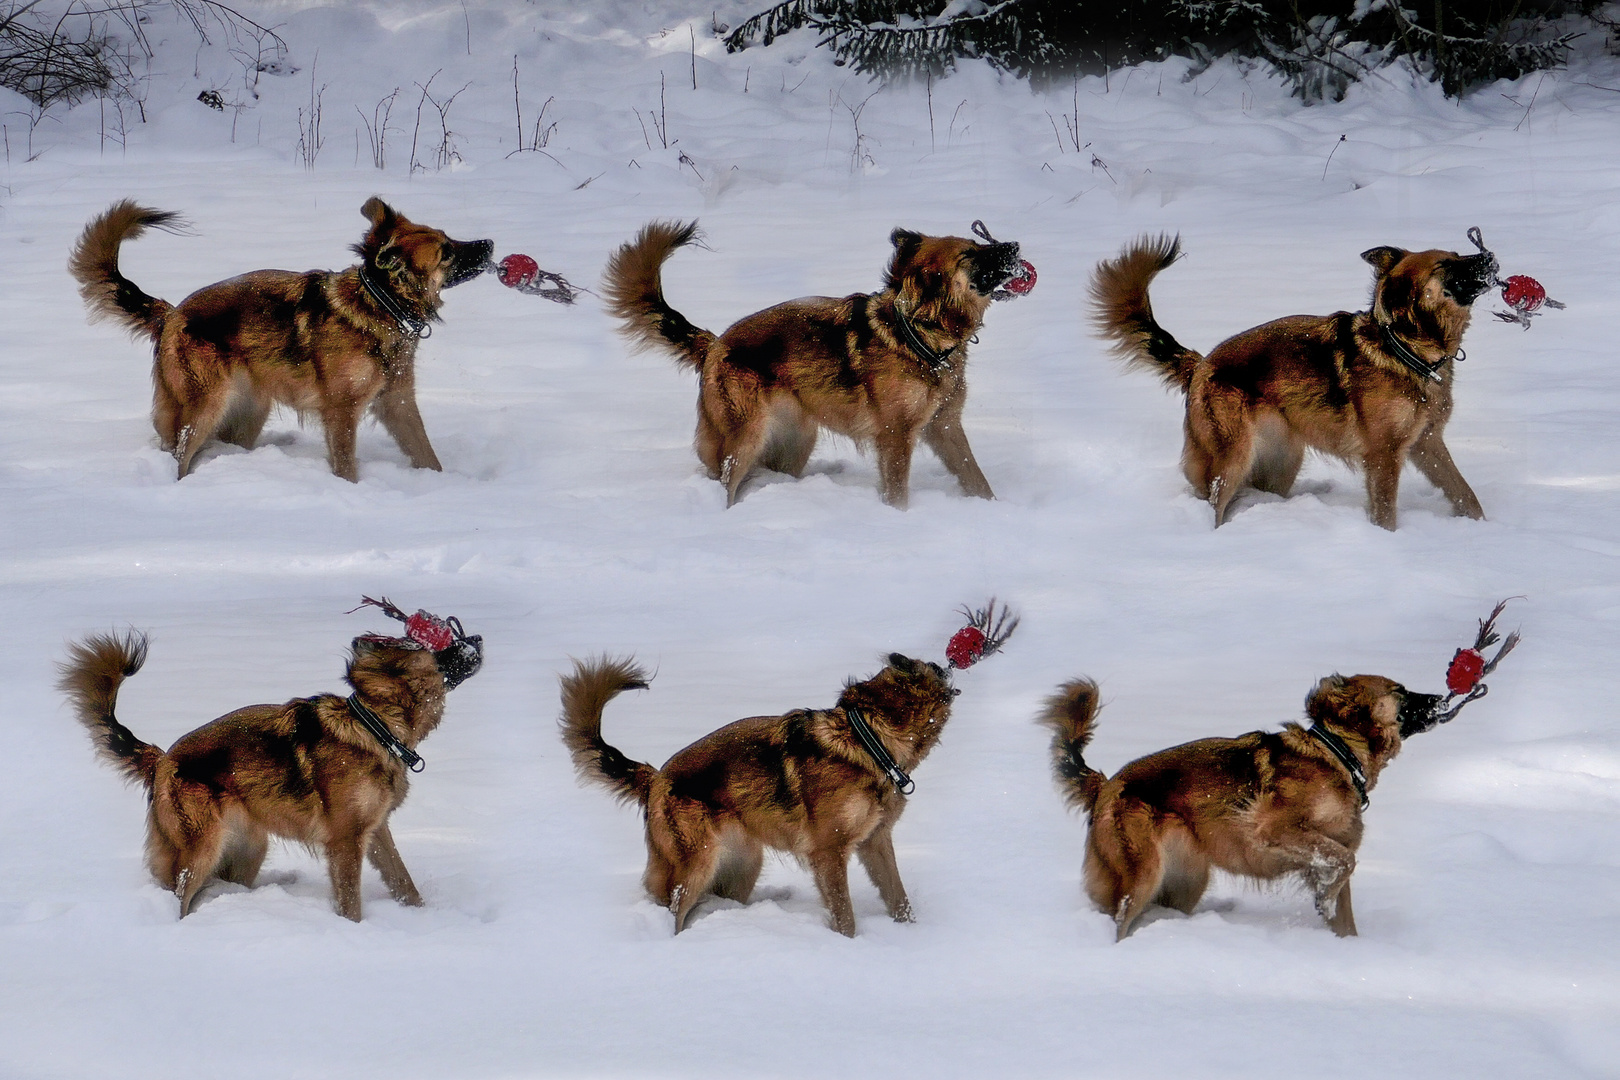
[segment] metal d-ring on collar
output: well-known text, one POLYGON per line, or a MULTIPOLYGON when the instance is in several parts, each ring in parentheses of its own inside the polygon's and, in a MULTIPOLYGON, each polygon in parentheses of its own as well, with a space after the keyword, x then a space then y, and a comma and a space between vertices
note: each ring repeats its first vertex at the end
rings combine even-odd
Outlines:
POLYGON ((857 708, 847 705, 843 707, 852 728, 869 754, 902 795, 910 795, 914 790, 914 782, 898 765, 894 758, 889 754, 857 708))
POLYGON ((924 343, 897 300, 894 307, 897 325, 901 332, 901 336, 907 346, 928 364, 935 375, 951 370, 953 366, 949 358, 960 346, 954 346, 942 353, 934 351, 924 343))
POLYGON ((352 715, 378 740, 389 753, 401 761, 413 773, 421 772, 425 767, 424 759, 394 736, 381 718, 361 701, 356 693, 347 697, 347 704, 352 715))
POLYGON ((387 293, 370 275, 366 266, 362 264, 358 269, 359 279, 367 292, 399 325, 408 336, 425 339, 431 336, 431 327, 427 320, 419 319, 405 311, 398 301, 387 293))
POLYGON ((1374 322, 1382 332, 1384 341, 1390 352, 1405 366, 1414 373, 1427 381, 1439 381, 1438 371, 1446 362, 1466 360, 1466 353, 1460 348, 1455 354, 1443 357, 1432 365, 1425 362, 1397 337, 1391 327, 1374 317, 1374 322))
POLYGON ((1328 749, 1347 770, 1360 800, 1360 808, 1364 809, 1370 804, 1366 787, 1366 775, 1359 761, 1347 745, 1338 736, 1314 724, 1305 731, 1328 749))

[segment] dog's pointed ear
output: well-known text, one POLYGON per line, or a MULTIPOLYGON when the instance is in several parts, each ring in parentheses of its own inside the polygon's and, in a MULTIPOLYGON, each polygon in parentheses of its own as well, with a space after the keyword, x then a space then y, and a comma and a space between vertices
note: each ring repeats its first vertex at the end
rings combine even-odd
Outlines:
POLYGON ((1372 248, 1362 253, 1361 258, 1375 269, 1380 276, 1386 274, 1409 253, 1405 250, 1387 245, 1372 248))
POLYGON ((1313 722, 1322 721, 1330 721, 1336 718, 1340 710, 1341 699, 1349 684, 1343 676, 1336 673, 1321 679, 1314 689, 1308 694, 1305 703, 1305 713, 1313 722))
POLYGON ((923 239, 922 234, 901 228, 896 228, 891 232, 890 241, 896 251, 896 261, 903 262, 910 258, 920 246, 923 239))
POLYGON ((917 662, 901 653, 890 653, 887 659, 888 665, 905 674, 912 674, 916 672, 917 662))
POLYGON ((398 216, 396 212, 378 197, 372 196, 362 205, 361 214, 375 226, 380 226, 386 223, 392 223, 398 216))

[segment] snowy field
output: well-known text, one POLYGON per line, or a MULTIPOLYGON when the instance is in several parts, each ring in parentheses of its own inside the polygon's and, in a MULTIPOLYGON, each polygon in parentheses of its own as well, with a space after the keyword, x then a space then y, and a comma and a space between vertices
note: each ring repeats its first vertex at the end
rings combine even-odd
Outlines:
POLYGON ((256 100, 225 41, 200 48, 189 27, 156 21, 143 124, 119 125, 92 102, 31 124, 26 101, 7 95, 0 211, 0 608, 15 639, 0 655, 9 778, 0 786, 0 1078, 419 1077, 1620 1077, 1620 719, 1613 704, 1620 598, 1620 381, 1615 378, 1620 63, 1588 37, 1568 69, 1484 88, 1458 103, 1392 69, 1335 104, 1303 109, 1264 73, 1168 62, 1039 92, 973 63, 936 84, 876 89, 797 37, 727 56, 710 29, 764 4, 409 2, 244 4, 286 38, 296 73, 260 76, 256 100), (878 502, 874 459, 828 436, 803 480, 762 476, 730 512, 690 451, 695 380, 658 355, 629 355, 594 295, 569 309, 479 280, 456 289, 418 359, 419 402, 445 472, 415 472, 379 427, 362 431, 358 486, 330 476, 319 431, 279 413, 257 450, 213 449, 184 483, 152 438, 148 349, 86 319, 64 261, 84 221, 120 197, 183 213, 191 231, 131 242, 122 266, 148 292, 170 299, 249 268, 343 267, 372 193, 461 239, 486 237, 594 289, 608 252, 652 217, 700 218, 711 248, 681 251, 665 273, 671 303, 709 329, 794 295, 876 289, 893 226, 961 235, 979 218, 1039 268, 1035 292, 992 309, 973 358, 966 429, 998 500, 967 500, 927 451, 918 453, 908 513, 878 502), (1460 249, 1476 224, 1509 273, 1533 274, 1569 306, 1520 332, 1477 303, 1448 440, 1490 520, 1452 519, 1440 494, 1408 469, 1394 535, 1368 524, 1359 476, 1314 459, 1292 499, 1247 496, 1219 533, 1180 477, 1181 403, 1146 375, 1121 373, 1090 334, 1081 296, 1091 267, 1140 232, 1180 231, 1188 256, 1154 286, 1158 319, 1195 349, 1274 316, 1364 306, 1372 245, 1460 249), (183 924, 141 861, 144 798, 100 765, 52 685, 68 639, 130 625, 152 633, 151 659, 120 700, 121 719, 160 745, 233 707, 338 689, 349 638, 391 624, 353 608, 363 593, 458 617, 488 641, 485 671, 458 691, 392 828, 427 905, 402 909, 368 868, 361 925, 333 914, 323 864, 293 846, 274 848, 258 888, 212 887, 183 924), (1005 654, 957 678, 964 691, 895 836, 917 923, 894 925, 857 869, 855 940, 828 931, 807 871, 773 860, 752 904, 708 903, 681 937, 641 891, 642 833, 635 812, 577 784, 555 729, 557 674, 572 656, 632 652, 659 672, 652 688, 609 707, 608 741, 653 763, 732 718, 830 704, 846 676, 872 674, 890 649, 938 660, 962 605, 997 595, 1021 608, 1025 622, 1005 654), (1100 680, 1107 705, 1089 758, 1102 769, 1191 738, 1279 726, 1324 673, 1378 672, 1431 692, 1479 617, 1505 595, 1524 642, 1458 722, 1412 742, 1374 790, 1354 888, 1360 938, 1335 939, 1300 890, 1219 881, 1193 917, 1154 912, 1123 945, 1079 891, 1083 822, 1062 809, 1033 713, 1057 682, 1084 673, 1100 680), (297 152, 313 74, 325 141, 311 170, 297 152), (438 112, 416 108, 428 78, 448 112, 456 159, 437 169, 438 112), (361 122, 397 86, 382 171, 361 122), (511 77, 516 54, 526 144, 544 104, 545 152, 520 151, 511 77))

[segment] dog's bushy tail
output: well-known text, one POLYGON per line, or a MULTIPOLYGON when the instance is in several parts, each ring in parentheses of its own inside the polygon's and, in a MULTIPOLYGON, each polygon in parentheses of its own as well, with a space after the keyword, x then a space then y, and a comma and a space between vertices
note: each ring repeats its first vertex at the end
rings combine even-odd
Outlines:
POLYGON ((1091 740, 1099 707, 1099 688, 1093 680, 1075 679, 1061 685, 1056 693, 1047 700, 1037 722, 1053 731, 1051 751, 1054 774, 1066 804, 1072 808, 1091 812, 1104 778, 1102 774, 1085 763, 1082 753, 1091 740))
POLYGON ((636 238, 618 249, 610 258, 603 278, 609 312, 622 322, 621 331, 639 348, 660 347, 679 361, 699 369, 716 339, 714 334, 691 324, 686 318, 667 304, 661 289, 661 267, 675 250, 698 240, 697 222, 654 221, 644 226, 636 238))
POLYGON ((67 662, 60 665, 59 689, 64 692, 82 724, 88 729, 99 758, 117 768, 130 782, 138 782, 151 791, 162 750, 140 740, 114 716, 118 691, 124 679, 137 673, 145 662, 148 644, 145 636, 132 630, 121 636, 116 634, 93 635, 70 646, 67 662))
POLYGON ((1093 323, 1101 335, 1112 342, 1114 354, 1129 365, 1154 372, 1168 385, 1186 392, 1201 355, 1181 345, 1154 320, 1148 290, 1153 278, 1180 257, 1179 238, 1162 234, 1157 237, 1143 236, 1124 249, 1117 258, 1099 263, 1092 276, 1090 287, 1093 323))
POLYGON ((177 214, 139 206, 130 200, 121 200, 87 224, 70 255, 69 268, 88 307, 91 322, 112 317, 133 334, 156 337, 171 304, 147 294, 121 274, 118 263, 120 246, 126 240, 136 238, 152 227, 174 229, 179 223, 177 214))
POLYGON ((625 690, 646 688, 649 684, 648 675, 630 658, 603 657, 589 661, 575 661, 573 673, 560 677, 562 712, 559 722, 562 737, 581 779, 607 787, 618 800, 646 805, 656 769, 649 764, 633 761, 603 740, 600 732, 603 710, 608 702, 625 690))

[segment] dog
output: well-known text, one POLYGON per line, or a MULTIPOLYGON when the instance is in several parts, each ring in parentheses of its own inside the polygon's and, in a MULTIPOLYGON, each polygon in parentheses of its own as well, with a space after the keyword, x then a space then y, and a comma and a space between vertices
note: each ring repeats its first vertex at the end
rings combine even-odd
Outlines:
POLYGON ((457 621, 452 642, 437 652, 413 639, 366 635, 354 638, 346 678, 354 692, 347 699, 331 693, 235 710, 181 737, 167 752, 139 739, 115 717, 115 705, 122 680, 139 672, 147 656, 148 640, 138 633, 94 635, 72 645, 58 684, 92 737, 98 756, 145 790, 149 799, 145 858, 155 880, 178 897, 181 919, 192 911, 199 890, 213 877, 252 888, 273 834, 325 851, 336 913, 356 922, 361 919, 360 874, 363 854, 378 869, 391 897, 403 905, 419 906, 423 901, 395 846, 387 820, 408 794, 408 772, 421 766, 414 747, 441 723, 447 692, 475 673, 482 664, 482 637, 463 635, 457 621))
POLYGON ((1068 682, 1047 702, 1038 722, 1053 730, 1051 751, 1055 776, 1066 802, 1089 816, 1084 872, 1085 889, 1098 908, 1114 918, 1117 940, 1123 940, 1149 904, 1156 903, 1190 914, 1203 894, 1212 868, 1264 882, 1297 875, 1312 889, 1316 909, 1339 937, 1356 935, 1349 883, 1363 831, 1362 809, 1381 772, 1400 751, 1404 739, 1444 721, 1439 696, 1416 693, 1383 676, 1332 676, 1321 680, 1304 702, 1311 729, 1289 722, 1281 732, 1253 732, 1234 738, 1207 738, 1144 756, 1107 778, 1084 761, 1098 709, 1098 685, 1084 678, 1068 682))
POLYGON ((1116 259, 1098 264, 1090 286, 1095 325, 1128 365, 1150 370, 1186 397, 1183 470, 1196 495, 1212 504, 1217 528, 1227 519, 1232 499, 1244 485, 1287 497, 1308 447, 1360 467, 1365 473, 1370 521, 1391 531, 1397 527, 1397 489, 1403 463, 1409 460, 1447 497, 1455 514, 1480 520, 1483 510, 1442 439, 1451 412, 1454 369, 1474 301, 1496 281, 1497 261, 1487 250, 1471 257, 1440 250, 1413 252, 1390 246, 1373 247, 1360 256, 1376 271, 1370 311, 1280 318, 1230 337, 1205 356, 1184 347, 1155 321, 1147 292, 1152 279, 1180 256, 1179 237, 1141 237, 1116 259))
POLYGON ((893 252, 880 293, 792 300, 745 317, 719 336, 694 326, 664 300, 661 267, 676 250, 697 240, 697 223, 652 222, 612 256, 605 274, 607 306, 637 348, 658 347, 700 374, 696 450, 709 476, 725 485, 728 507, 737 503, 739 489, 756 466, 801 477, 822 427, 877 449, 882 501, 903 510, 908 501, 911 458, 919 438, 929 446, 969 496, 994 498, 960 422, 967 395, 967 344, 974 339, 994 294, 1025 275, 1017 244, 928 236, 899 228, 891 233, 893 252))
POLYGON ((162 448, 175 456, 182 480, 193 470, 198 452, 214 437, 251 450, 275 403, 322 421, 332 473, 357 482, 356 430, 369 408, 416 468, 442 470, 429 441, 415 400, 414 365, 417 343, 438 322, 443 290, 481 274, 490 260, 493 241, 454 241, 440 230, 413 223, 374 196, 361 207, 371 226, 355 250, 362 262, 341 272, 260 270, 204 287, 175 306, 150 296, 119 272, 120 245, 152 228, 177 228, 177 215, 120 201, 88 223, 72 252, 69 264, 93 320, 112 318, 133 334, 153 341, 154 425, 162 448))
POLYGON ((575 662, 573 672, 561 678, 561 734, 580 777, 643 809, 648 857, 643 884, 656 902, 673 912, 676 934, 684 929, 693 906, 707 893, 747 903, 757 880, 766 847, 786 852, 808 864, 834 929, 851 938, 857 929, 848 889, 848 861, 852 851, 866 869, 892 920, 911 923, 914 917, 897 867, 890 833, 906 805, 910 771, 930 752, 944 729, 957 691, 942 667, 894 653, 881 673, 864 681, 849 681, 833 709, 799 709, 783 715, 747 718, 722 727, 675 754, 660 768, 631 760, 602 739, 600 727, 604 706, 621 691, 646 688, 649 676, 629 658, 575 662))

